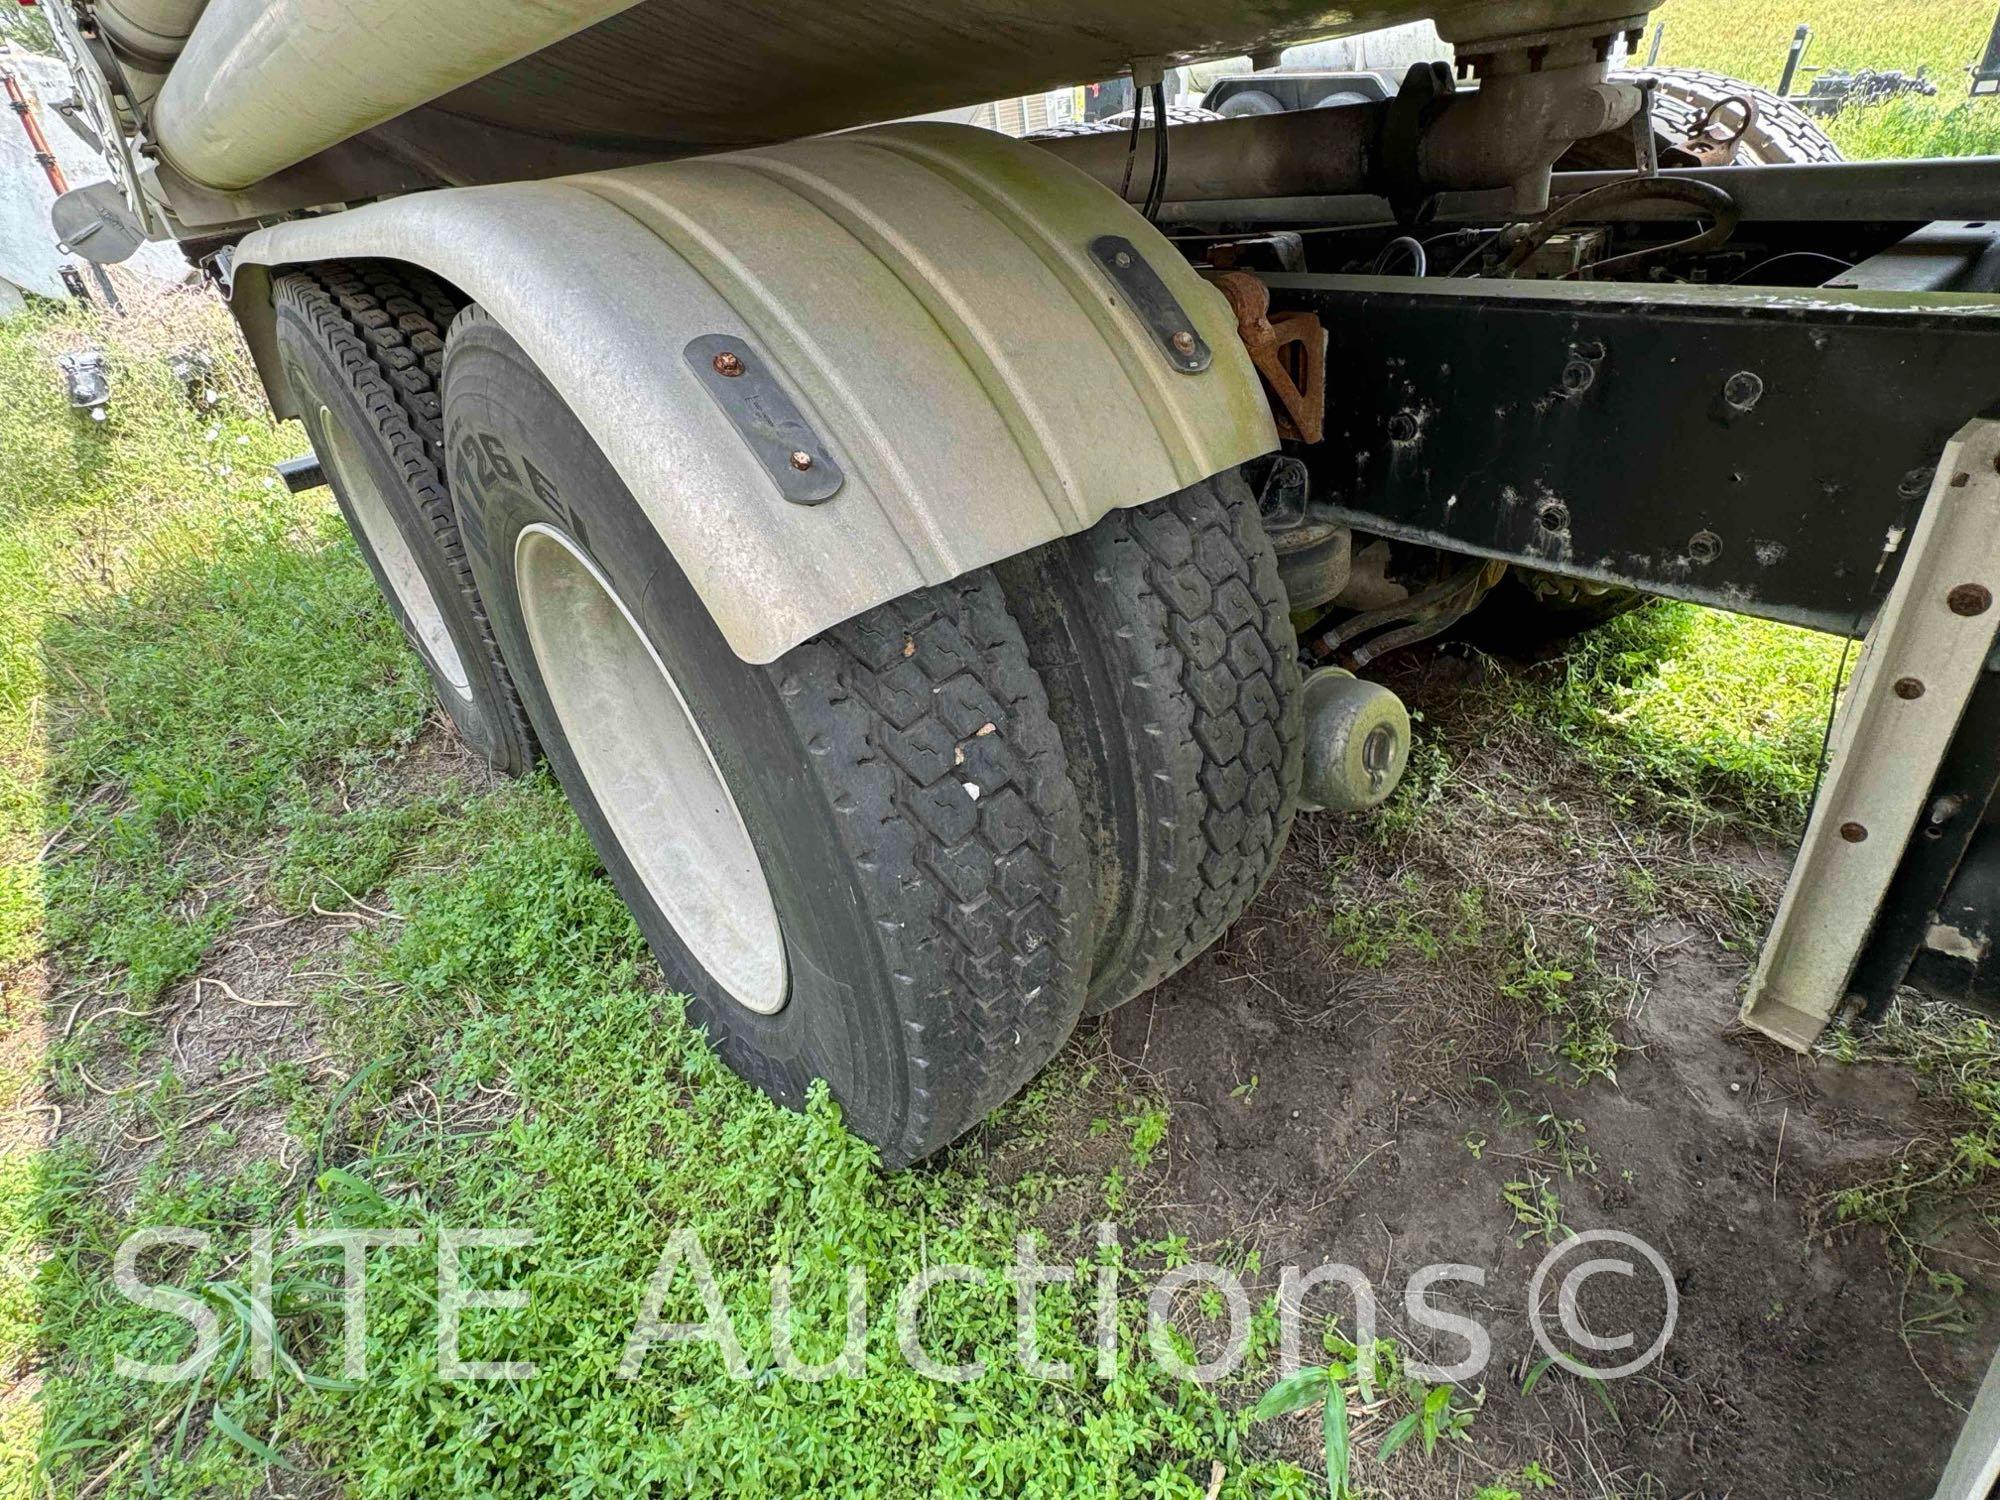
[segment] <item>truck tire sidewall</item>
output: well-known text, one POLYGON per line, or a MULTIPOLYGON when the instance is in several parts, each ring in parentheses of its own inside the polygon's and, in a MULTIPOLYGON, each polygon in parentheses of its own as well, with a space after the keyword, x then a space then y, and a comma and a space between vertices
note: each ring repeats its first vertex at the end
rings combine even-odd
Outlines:
POLYGON ((690 995, 690 1013, 735 1068, 789 1106, 798 1107, 812 1078, 825 1077, 856 1132, 877 1139, 903 1108, 897 1021, 857 890, 825 803, 804 771, 806 754, 780 701, 773 673, 737 658, 644 513, 553 388, 498 325, 480 322, 454 332, 446 402, 447 448, 463 533, 480 587, 551 766, 673 987, 690 995), (554 711, 524 625, 513 563, 516 538, 536 522, 562 532, 602 571, 674 679, 744 820, 776 906, 788 967, 787 1001, 771 1015, 737 1004, 699 963, 648 894, 587 784, 554 711))
POLYGON ((507 685, 498 680, 450 569, 441 558, 408 486, 409 482, 375 419, 363 406, 324 340, 288 309, 280 313, 277 330, 281 364, 300 409, 300 419, 317 454, 331 452, 319 415, 322 404, 343 423, 364 466, 439 610, 467 676, 468 690, 462 694, 450 685, 398 595, 352 504, 328 467, 329 486, 384 600, 404 635, 426 666, 440 701, 465 742, 497 770, 514 774, 527 769, 518 735, 499 719, 494 706, 506 701, 507 685))

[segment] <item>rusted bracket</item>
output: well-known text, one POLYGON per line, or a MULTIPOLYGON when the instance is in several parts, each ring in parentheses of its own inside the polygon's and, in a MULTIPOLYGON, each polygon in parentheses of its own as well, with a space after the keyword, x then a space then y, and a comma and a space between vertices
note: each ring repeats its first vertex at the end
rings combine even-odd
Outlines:
POLYGON ((1758 112, 1755 100, 1746 94, 1736 94, 1717 99, 1691 126, 1686 139, 1677 148, 1694 157, 1698 165, 1706 167, 1728 166, 1735 162, 1742 141, 1756 120, 1758 112), (1717 123, 1724 106, 1735 104, 1742 112, 1742 121, 1733 127, 1717 123))
POLYGON ((1292 312, 1269 318, 1270 289, 1255 276, 1241 272, 1227 272, 1213 279, 1237 315, 1239 335, 1276 406, 1276 422, 1280 437, 1311 443, 1320 442, 1324 431, 1327 337, 1319 316, 1310 312, 1292 312))

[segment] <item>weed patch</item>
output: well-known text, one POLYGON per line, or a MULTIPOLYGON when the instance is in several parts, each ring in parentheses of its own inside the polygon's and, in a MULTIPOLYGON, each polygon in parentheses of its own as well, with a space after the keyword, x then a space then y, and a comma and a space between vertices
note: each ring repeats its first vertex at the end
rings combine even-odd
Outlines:
POLYGON ((1988 1020, 1910 998, 1897 1003, 1881 1024, 1864 1032, 1837 1031, 1822 1048, 1827 1057, 1843 1066, 1892 1065, 1912 1070, 1926 1114, 1924 1127, 1897 1156, 1870 1173, 1826 1184, 1815 1206, 1821 1227, 1871 1227, 1881 1231, 1916 1295, 1910 1323, 1915 1332, 1957 1335, 1969 1331, 1965 1242, 2000 1245, 2000 1038, 1988 1020))

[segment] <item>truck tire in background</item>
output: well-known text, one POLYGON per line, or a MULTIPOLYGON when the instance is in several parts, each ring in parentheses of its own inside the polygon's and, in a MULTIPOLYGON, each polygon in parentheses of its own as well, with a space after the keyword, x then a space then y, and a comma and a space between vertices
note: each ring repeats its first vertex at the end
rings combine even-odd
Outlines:
POLYGON ((1286 110, 1282 102, 1270 93, 1260 90, 1244 90, 1233 94, 1223 102, 1217 112, 1222 118, 1233 118, 1251 115, 1264 115, 1282 113, 1286 110))
MULTIPOLYGON (((1675 141, 1685 139, 1705 113, 1719 101, 1735 97, 1749 97, 1756 105, 1756 117, 1743 134, 1735 163, 1745 165, 1840 162, 1844 156, 1811 116, 1768 90, 1711 71, 1681 68, 1648 70, 1658 79, 1655 101, 1656 132, 1675 141)), ((1740 117, 1733 107, 1725 105, 1716 124, 1732 132, 1740 117)))
MULTIPOLYGON (((1613 82, 1649 76, 1658 80, 1654 100, 1655 136, 1662 154, 1688 138, 1704 115, 1724 100, 1747 97, 1755 104, 1755 118, 1743 132, 1734 163, 1744 165, 1839 162, 1845 158, 1813 117, 1770 91, 1716 72, 1683 68, 1656 68, 1613 72, 1613 82)), ((1627 169, 1635 163, 1630 134, 1621 131, 1577 142, 1558 164, 1558 170, 1627 169)), ((1712 134, 1731 134, 1742 120, 1738 107, 1722 104, 1712 134)))
MULTIPOLYGON (((1094 120, 1071 120, 1048 126, 1025 137, 1030 140, 1055 139, 1104 134, 1129 133, 1133 123, 1133 111, 1127 110, 1117 114, 1094 120)), ((1167 108, 1167 121, 1169 128, 1179 125, 1207 122, 1226 118, 1222 113, 1199 105, 1170 103, 1167 108)), ((1141 129, 1149 129, 1154 118, 1149 103, 1142 115, 1141 129)))
POLYGON ((1274 555, 1247 484, 1232 471, 1136 509, 1113 511, 1085 534, 1057 541, 997 566, 1068 751, 1096 864, 1093 968, 1088 1009, 1098 1014, 1124 1003, 1186 965, 1238 918, 1273 870, 1296 811, 1302 750, 1296 644, 1274 555))
POLYGON ((638 504, 551 385, 500 325, 475 306, 454 323, 445 363, 445 418, 454 489, 476 574, 548 760, 674 988, 730 1066, 780 1102, 797 1108, 814 1078, 825 1078, 849 1125, 895 1167, 942 1148, 1025 1084, 1067 1039, 1082 1009, 1089 969, 1089 858, 1065 753, 1042 686, 999 585, 984 569, 877 607, 760 666, 739 660, 638 504))
POLYGON ((508 670, 503 663, 463 549, 443 470, 440 378, 446 329, 456 308, 444 289, 418 271, 327 263, 277 277, 273 286, 279 356, 306 430, 353 536, 403 632, 424 661, 442 704, 467 745, 497 770, 518 775, 535 762, 534 743, 508 670))

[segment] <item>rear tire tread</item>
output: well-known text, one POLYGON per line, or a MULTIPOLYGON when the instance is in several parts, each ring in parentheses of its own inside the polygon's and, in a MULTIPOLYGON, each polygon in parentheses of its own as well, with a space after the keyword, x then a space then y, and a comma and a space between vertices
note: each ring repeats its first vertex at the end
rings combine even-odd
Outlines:
POLYGON ((1276 562, 1246 489, 1225 500, 1215 487, 1199 485, 1137 510, 1118 512, 1147 557, 1147 582, 1169 613, 1169 632, 1179 657, 1178 676, 1194 708, 1190 733, 1200 759, 1201 836, 1195 864, 1202 886, 1171 947, 1173 970, 1191 961, 1245 911, 1277 862, 1293 821, 1303 746, 1298 717, 1296 651, 1276 562))
POLYGON ((1207 948, 1247 907, 1277 861, 1292 819, 1302 756, 1296 649, 1277 563, 1243 481, 1227 474, 1134 509, 1113 510, 1089 530, 999 565, 1050 697, 1084 800, 1085 828, 1097 863, 1090 1012, 1102 1015, 1162 981, 1207 948))
POLYGON ((493 706, 505 721, 505 732, 529 752, 521 771, 533 762, 534 735, 500 650, 467 558, 445 476, 441 390, 446 331, 459 308, 455 297, 440 283, 412 269, 327 261, 299 268, 277 278, 272 293, 278 309, 290 308, 310 326, 334 356, 381 443, 391 454, 478 636, 472 645, 490 659, 501 702, 493 706))
MULTIPOLYGON (((888 602, 794 649, 770 669, 831 803, 855 867, 870 887, 884 964, 900 994, 911 1097, 902 1142, 884 1153, 892 1163, 918 1159, 948 1143, 1025 1085, 1063 1044, 1082 1009, 1087 925, 1082 911, 1087 874, 1078 802, 1043 687, 995 580, 983 571, 888 602)), ((738 1066, 756 1067, 738 1050, 738 1066)))

